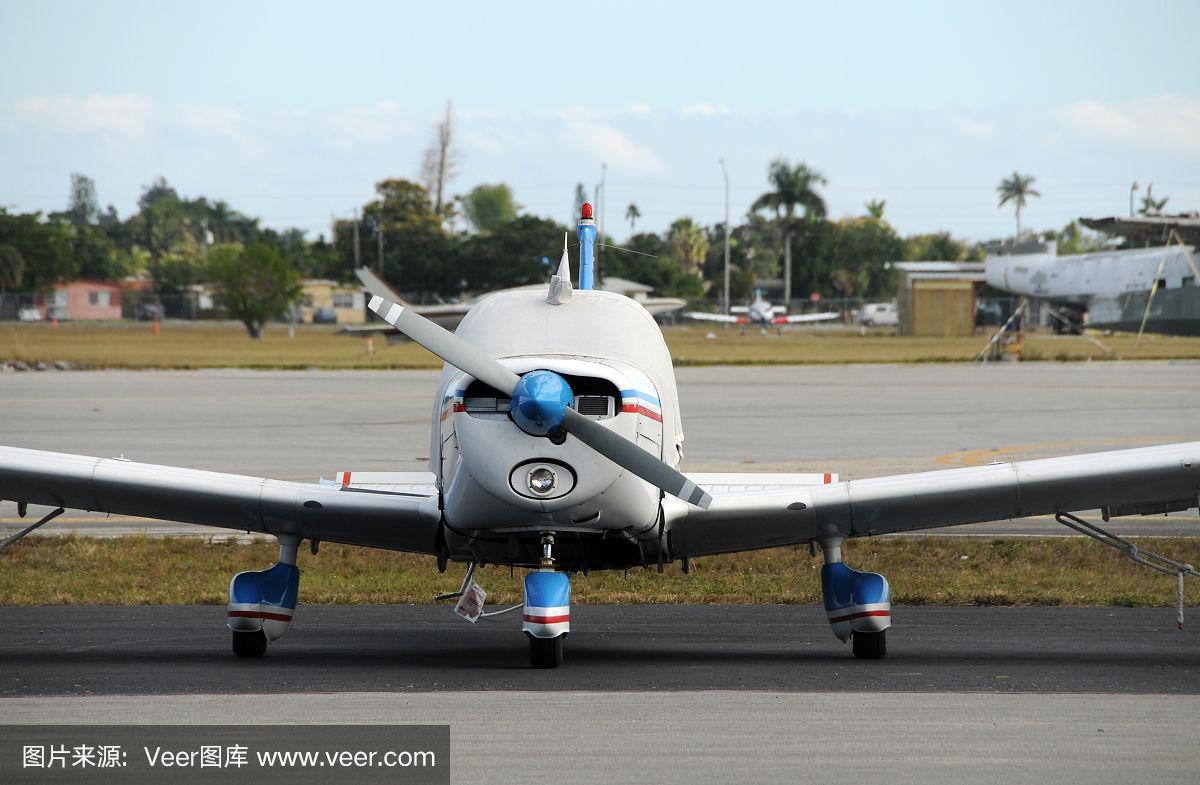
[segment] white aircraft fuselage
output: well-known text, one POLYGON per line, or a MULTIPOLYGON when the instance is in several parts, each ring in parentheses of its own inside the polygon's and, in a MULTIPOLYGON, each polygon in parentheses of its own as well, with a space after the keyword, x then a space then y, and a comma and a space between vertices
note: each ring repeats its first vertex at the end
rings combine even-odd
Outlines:
MULTIPOLYGON (((465 531, 512 535, 549 531, 596 535, 606 532, 650 530, 659 518, 661 491, 616 465, 570 435, 561 442, 524 433, 508 416, 509 398, 447 364, 438 386, 431 439, 430 466, 442 491, 449 542, 459 533, 459 547, 495 545, 495 537, 463 537, 465 531), (542 468, 555 476, 551 489, 533 491, 529 475, 542 468)), ((647 310, 628 297, 601 291, 575 291, 570 303, 550 304, 543 290, 497 294, 477 304, 463 321, 456 333, 518 374, 539 369, 554 371, 570 382, 577 410, 676 468, 683 452, 676 386, 670 355, 660 330, 647 310)))

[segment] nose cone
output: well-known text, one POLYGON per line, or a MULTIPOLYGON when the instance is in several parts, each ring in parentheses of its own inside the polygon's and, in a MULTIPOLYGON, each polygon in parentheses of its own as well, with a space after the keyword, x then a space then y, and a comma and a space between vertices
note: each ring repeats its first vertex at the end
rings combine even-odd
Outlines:
POLYGON ((537 370, 526 374, 519 379, 511 398, 510 413, 513 420, 524 432, 536 436, 546 436, 561 425, 565 415, 565 409, 573 402, 573 393, 568 383, 559 374, 545 370, 537 370))

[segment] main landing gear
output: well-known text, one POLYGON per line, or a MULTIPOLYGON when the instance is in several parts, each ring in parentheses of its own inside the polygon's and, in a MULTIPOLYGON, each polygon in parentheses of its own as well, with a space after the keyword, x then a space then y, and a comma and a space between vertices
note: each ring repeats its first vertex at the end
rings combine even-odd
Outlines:
POLYGON ((570 584, 567 575, 555 570, 553 555, 554 535, 546 532, 542 538, 543 554, 539 570, 526 575, 524 587, 523 631, 529 639, 530 649, 530 663, 533 668, 558 668, 563 662, 563 642, 569 632, 570 610, 570 584))
POLYGON ((842 562, 841 552, 842 536, 827 536, 819 540, 825 561, 822 570, 822 586, 824 605, 828 620, 835 635, 844 642, 851 638, 853 655, 862 659, 882 659, 886 654, 886 630, 891 626, 890 591, 886 578, 876 573, 866 573, 851 569, 842 562))
POLYGON ((297 602, 300 572, 295 563, 300 537, 281 533, 278 537, 279 545, 279 561, 272 567, 264 571, 238 573, 231 581, 229 592, 228 625, 232 632, 232 651, 238 657, 262 657, 266 652, 269 641, 277 640, 289 629, 297 602))

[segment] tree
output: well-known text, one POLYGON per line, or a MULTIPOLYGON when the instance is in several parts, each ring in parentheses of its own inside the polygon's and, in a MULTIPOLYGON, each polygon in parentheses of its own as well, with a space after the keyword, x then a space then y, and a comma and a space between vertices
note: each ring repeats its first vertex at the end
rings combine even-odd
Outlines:
POLYGON ((1019 241, 1021 233, 1020 213, 1025 206, 1027 197, 1040 197, 1040 193, 1031 187, 1036 178, 1029 175, 1023 175, 1015 171, 1011 178, 1002 179, 996 190, 999 196, 998 209, 1010 201, 1015 205, 1016 227, 1015 240, 1019 241))
POLYGON ((94 180, 86 176, 78 173, 71 173, 71 186, 66 216, 70 223, 76 226, 82 226, 95 223, 99 215, 99 210, 94 180))
POLYGON ((59 282, 71 280, 77 277, 79 272, 79 263, 72 252, 72 240, 69 228, 61 222, 43 221, 41 213, 10 214, 0 207, 0 245, 9 245, 17 251, 24 263, 21 279, 13 288, 20 287, 28 291, 41 291, 59 282))
POLYGON ((24 273, 25 263, 21 254, 14 246, 4 243, 0 248, 0 295, 4 294, 9 290, 18 286, 24 273))
POLYGON ((1070 255, 1086 253, 1102 250, 1105 246, 1104 235, 1090 231, 1082 226, 1078 221, 1072 221, 1056 232, 1051 230, 1046 232, 1046 238, 1057 241, 1057 255, 1070 255))
POLYGON ((466 195, 460 198, 466 219, 479 234, 488 234, 517 218, 519 207, 515 202, 511 188, 505 183, 492 184, 482 184, 474 188, 466 195))
MULTIPOLYGON (((548 250, 560 248, 566 227, 549 219, 523 215, 501 225, 491 232, 470 237, 461 243, 446 267, 455 271, 455 283, 468 282, 472 291, 483 291, 548 281, 553 269, 545 266, 541 260, 548 250)), ((549 255, 557 264, 557 256, 551 251, 549 255)))
POLYGON ((906 240, 907 247, 903 254, 906 261, 949 261, 953 262, 964 261, 973 255, 973 248, 966 243, 953 238, 949 232, 938 232, 908 236, 906 240))
POLYGON ((785 158, 771 161, 768 171, 768 179, 774 190, 763 194, 753 203, 751 210, 756 212, 765 209, 774 210, 777 218, 784 225, 784 294, 785 304, 790 302, 791 293, 792 251, 792 239, 797 230, 794 212, 797 206, 803 207, 806 220, 824 217, 826 212, 825 203, 816 190, 818 186, 827 184, 826 179, 802 162, 792 167, 785 158))
POLYGON ((672 256, 682 269, 695 275, 699 276, 701 266, 706 256, 709 246, 708 238, 702 227, 698 226, 689 216, 674 221, 668 231, 668 240, 672 256))
POLYGON ((179 201, 178 193, 169 184, 164 177, 160 176, 151 185, 146 186, 138 202, 139 210, 143 210, 163 200, 174 201, 179 201))
POLYGON ((867 201, 864 205, 870 217, 881 220, 883 218, 886 200, 881 199, 867 201))
POLYGON ((1152 215, 1158 215, 1166 205, 1170 197, 1164 197, 1161 199, 1155 199, 1152 193, 1153 183, 1150 183, 1142 200, 1141 207, 1139 211, 1141 215, 1145 216, 1152 215))
POLYGON ((641 213, 636 204, 630 203, 627 208, 625 214, 626 219, 630 222, 631 230, 631 236, 635 235, 635 225, 637 220, 641 218, 641 213))
POLYGON ((454 137, 452 118, 452 103, 447 101, 445 116, 442 121, 435 124, 431 142, 424 154, 420 170, 420 178, 427 191, 433 196, 435 213, 444 216, 444 209, 447 205, 446 190, 447 185, 456 175, 461 155, 453 145, 454 137))
POLYGON ((275 249, 264 243, 255 243, 245 248, 235 245, 222 245, 214 247, 210 253, 208 267, 209 277, 218 288, 220 301, 232 316, 242 322, 251 338, 258 339, 267 320, 283 316, 288 307, 299 301, 301 290, 299 273, 287 263, 275 249))

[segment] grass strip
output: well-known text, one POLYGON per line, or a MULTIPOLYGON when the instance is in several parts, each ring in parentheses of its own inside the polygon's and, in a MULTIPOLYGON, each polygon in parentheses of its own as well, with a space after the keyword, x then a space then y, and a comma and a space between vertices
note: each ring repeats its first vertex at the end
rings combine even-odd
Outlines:
MULTIPOLYGON (((879 572, 889 578, 895 602, 907 604, 1005 605, 1171 606, 1175 600, 1174 580, 1136 565, 1113 551, 1084 538, 1053 537, 1043 538, 883 537, 847 541, 844 551, 847 563, 858 569, 879 572)), ((239 544, 192 538, 125 537, 116 539, 47 536, 27 538, 0 554, 0 606, 60 604, 95 605, 224 604, 230 577, 238 571, 264 569, 274 562, 278 551, 272 541, 239 544)), ((806 548, 788 547, 764 551, 696 559, 688 576, 673 564, 660 576, 654 568, 576 576, 571 584, 575 602, 589 604, 693 603, 702 604, 807 604, 820 602, 820 558, 811 558, 806 548)), ((325 543, 316 557, 301 549, 301 602, 308 604, 372 603, 427 604, 436 593, 456 590, 464 572, 461 564, 440 575, 430 557, 325 543)), ((495 604, 520 602, 523 571, 489 566, 477 574, 495 604)), ((1142 541, 1143 546, 1181 561, 1200 564, 1200 538, 1156 538, 1142 541)))
MULTIPOLYGON (((58 361, 95 368, 156 369, 240 368, 294 370, 318 369, 437 369, 442 362, 412 342, 388 345, 381 336, 374 339, 375 353, 367 354, 363 338, 336 335, 336 327, 303 325, 291 339, 283 326, 269 326, 261 340, 250 340, 238 324, 203 322, 165 324, 157 336, 147 324, 78 322, 58 325, 12 323, 0 326, 0 360, 51 364, 58 361)), ((755 331, 685 326, 665 328, 664 333, 676 366, 958 362, 972 361, 986 342, 986 336, 948 337, 899 336, 885 332, 808 332, 796 330, 762 336, 755 331)), ((1046 335, 1025 337, 1022 358, 1033 361, 1070 361, 1124 359, 1200 359, 1200 338, 1146 335, 1135 353, 1136 335, 1118 334, 1101 338, 1111 355, 1084 338, 1046 335)))

